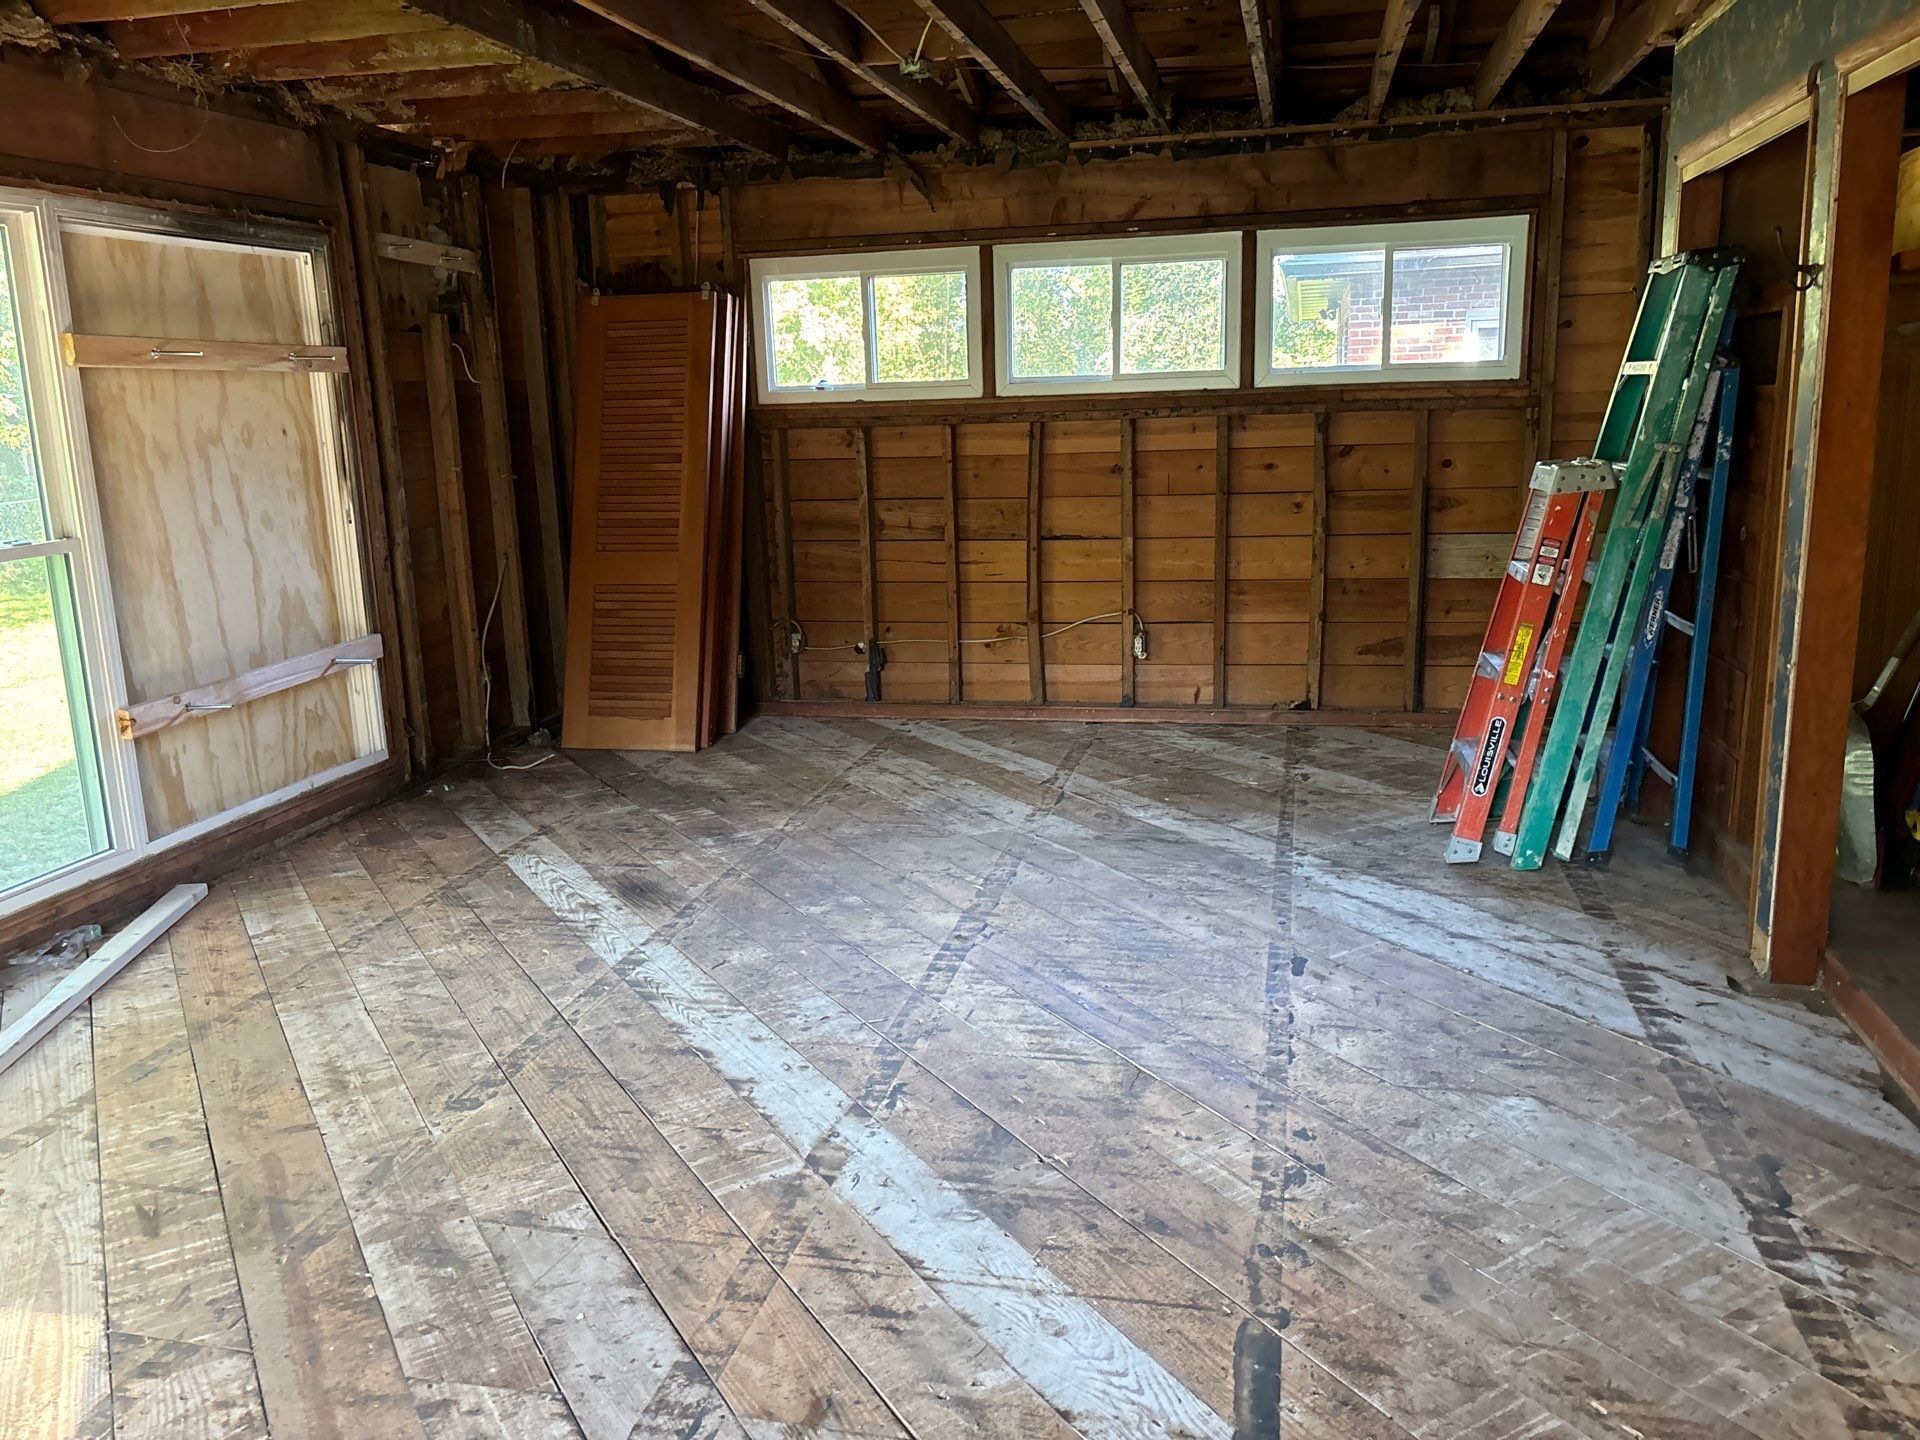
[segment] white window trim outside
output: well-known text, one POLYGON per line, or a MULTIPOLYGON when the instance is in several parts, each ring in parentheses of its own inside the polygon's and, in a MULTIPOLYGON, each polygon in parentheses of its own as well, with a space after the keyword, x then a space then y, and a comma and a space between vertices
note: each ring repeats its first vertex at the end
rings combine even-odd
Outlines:
POLYGON ((1518 379, 1525 365, 1526 280, 1529 268, 1530 216, 1515 215, 1344 226, 1265 230, 1259 232, 1255 251, 1261 298, 1256 305, 1255 384, 1262 387, 1518 379), (1497 242, 1509 247, 1504 286, 1504 355, 1498 362, 1450 362, 1392 363, 1391 352, 1393 253, 1396 249, 1497 242), (1278 303, 1272 292, 1273 259, 1277 253, 1304 254, 1376 249, 1384 251, 1381 356, 1380 364, 1275 370, 1272 363, 1273 326, 1278 303))
MULTIPOLYGON (((135 742, 120 735, 116 714, 130 702, 95 483, 80 372, 60 360, 59 336, 72 328, 61 238, 67 230, 104 228, 119 233, 148 233, 176 241, 259 248, 304 257, 314 279, 307 318, 319 344, 339 343, 325 236, 297 226, 184 219, 138 206, 0 188, 0 245, 10 240, 29 412, 46 501, 48 541, 26 546, 0 546, 0 562, 56 553, 67 558, 109 833, 109 848, 0 893, 1 918, 385 763, 389 756, 374 671, 362 671, 351 704, 355 743, 371 747, 352 760, 156 838, 148 830, 135 742)), ((337 576, 342 582, 343 621, 365 615, 368 596, 350 491, 350 446, 342 376, 314 374, 316 428, 324 463, 343 485, 331 498, 337 576)))
POLYGON ((979 398, 983 394, 981 265, 978 245, 897 251, 866 252, 751 260, 749 264, 753 300, 756 391, 760 404, 772 405, 979 398), (819 387, 775 386, 770 305, 767 300, 767 282, 776 279, 811 279, 858 276, 861 283, 868 381, 862 384, 819 387), (940 382, 889 382, 872 380, 877 365, 873 281, 880 277, 957 271, 966 276, 966 319, 968 374, 964 380, 940 382))
POLYGON ((1239 388, 1240 380, 1241 284, 1242 231, 1190 235, 1053 241, 993 246, 996 374, 999 396, 1165 392, 1239 388), (1225 262, 1224 367, 1216 371, 1125 374, 1120 371, 1121 266, 1127 262, 1217 259, 1225 262), (1108 377, 1064 377, 1015 379, 1012 364, 1011 270, 1020 267, 1098 262, 1106 259, 1114 268, 1112 317, 1113 373, 1108 377))

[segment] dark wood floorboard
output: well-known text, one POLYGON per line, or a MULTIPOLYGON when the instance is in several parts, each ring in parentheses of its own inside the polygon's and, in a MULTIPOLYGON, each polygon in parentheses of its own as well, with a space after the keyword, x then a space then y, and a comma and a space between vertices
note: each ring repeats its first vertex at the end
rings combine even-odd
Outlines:
MULTIPOLYGON (((1879 1095, 1872 1064, 1838 1020, 1794 999, 1747 994, 1736 906, 1630 830, 1610 870, 1447 868, 1423 819, 1440 739, 1421 731, 773 720, 698 756, 571 752, 524 770, 476 769, 250 864, 0 1083, 0 1435, 571 1440, 899 1437, 1786 1440, 1920 1435, 1920 1133, 1879 1095)), ((0 991, 7 1014, 53 979, 34 973, 0 991)))

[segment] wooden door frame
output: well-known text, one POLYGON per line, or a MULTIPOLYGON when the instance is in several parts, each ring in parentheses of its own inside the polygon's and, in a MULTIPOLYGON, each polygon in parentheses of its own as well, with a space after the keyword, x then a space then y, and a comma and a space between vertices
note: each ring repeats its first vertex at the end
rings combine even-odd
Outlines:
POLYGON ((1778 626, 1761 699, 1768 709, 1749 901, 1749 953, 1754 965, 1776 984, 1813 985, 1827 939, 1844 749, 1861 599, 1860 555, 1867 531, 1890 266, 1892 221, 1906 70, 1920 61, 1920 18, 1917 14, 1850 48, 1670 155, 1663 241, 1667 250, 1713 242, 1719 227, 1703 223, 1702 199, 1717 207, 1718 186, 1727 167, 1802 124, 1809 125, 1809 165, 1802 261, 1808 278, 1793 310, 1787 386, 1790 434, 1784 512, 1774 551, 1783 567, 1778 626), (1848 318, 1837 332, 1826 322, 1830 311, 1848 318))
POLYGON ((1814 984, 1827 938, 1844 755, 1861 596, 1861 568, 1870 505, 1905 79, 1901 73, 1855 87, 1836 63, 1822 66, 1815 103, 1809 218, 1804 260, 1809 272, 1799 351, 1794 361, 1793 424, 1782 543, 1783 586, 1769 686, 1770 704, 1753 901, 1753 958, 1776 984, 1814 984))

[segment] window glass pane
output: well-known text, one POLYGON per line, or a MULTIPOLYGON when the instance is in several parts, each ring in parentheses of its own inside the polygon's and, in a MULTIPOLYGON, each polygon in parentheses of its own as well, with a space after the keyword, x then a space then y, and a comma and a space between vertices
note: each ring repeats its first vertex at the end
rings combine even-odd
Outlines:
POLYGON ((1391 360, 1395 364, 1484 363, 1504 359, 1503 313, 1508 246, 1483 244, 1395 249, 1393 260, 1391 360))
POLYGON ((1107 261, 1093 263, 1014 267, 1010 272, 1011 368, 1014 379, 1109 377, 1113 372, 1112 265, 1107 261))
POLYGON ((1275 253, 1271 280, 1273 310, 1271 367, 1275 370, 1378 367, 1382 350, 1382 301, 1385 273, 1385 251, 1377 249, 1299 254, 1275 253))
POLYGON ((966 275, 962 272, 877 276, 873 279, 876 382, 961 382, 968 378, 968 352, 966 275))
POLYGON ((805 279, 776 279, 769 281, 766 293, 772 340, 772 382, 775 387, 804 388, 865 384, 866 378, 864 313, 859 276, 852 275, 805 279))
POLYGON ((10 889, 103 851, 108 847, 95 760, 72 635, 72 609, 64 562, 56 556, 0 563, 0 837, 0 890, 10 889))
POLYGON ((1121 266, 1121 371, 1131 374, 1225 370, 1225 313, 1226 263, 1217 258, 1196 260, 1128 263, 1121 266))
POLYGON ((7 229, 0 225, 0 544, 42 541, 48 537, 26 394, 24 364, 18 310, 11 270, 7 229))

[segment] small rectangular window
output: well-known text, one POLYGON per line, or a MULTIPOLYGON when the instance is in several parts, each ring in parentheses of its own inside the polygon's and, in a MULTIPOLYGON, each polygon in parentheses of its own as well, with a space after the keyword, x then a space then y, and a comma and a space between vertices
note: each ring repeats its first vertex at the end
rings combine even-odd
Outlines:
POLYGON ((760 399, 772 403, 978 397, 982 392, 978 303, 979 251, 972 246, 931 250, 752 261, 752 275, 757 296, 760 399))
POLYGON ((996 246, 994 251, 999 300, 997 367, 1004 395, 1227 388, 1238 385, 1239 235, 1218 234, 1186 237, 1146 237, 1112 241, 1072 241, 996 246))
POLYGON ((1260 269, 1270 290, 1258 311, 1258 333, 1259 385, 1516 378, 1520 373, 1529 221, 1525 215, 1489 218, 1263 232, 1258 239, 1260 269))

